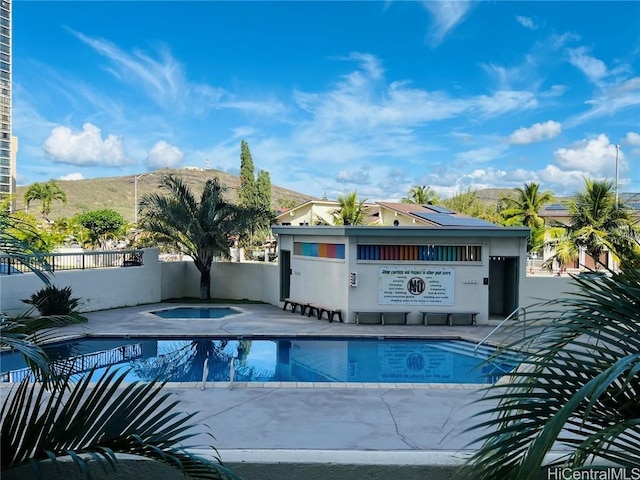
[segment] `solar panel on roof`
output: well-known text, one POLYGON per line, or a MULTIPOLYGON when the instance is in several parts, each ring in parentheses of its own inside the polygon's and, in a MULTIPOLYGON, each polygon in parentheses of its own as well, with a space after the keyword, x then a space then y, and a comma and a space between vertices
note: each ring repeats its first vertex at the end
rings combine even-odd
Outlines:
POLYGON ((455 212, 444 207, 436 205, 424 205, 424 207, 438 213, 445 214, 454 214, 455 212))
POLYGON ((548 210, 566 210, 568 209, 567 205, 558 203, 554 203, 556 204, 550 204, 545 206, 545 209, 548 210))
POLYGON ((438 213, 414 213, 419 217, 427 220, 442 226, 462 226, 485 227, 498 227, 496 225, 481 219, 466 217, 459 217, 448 214, 438 213))

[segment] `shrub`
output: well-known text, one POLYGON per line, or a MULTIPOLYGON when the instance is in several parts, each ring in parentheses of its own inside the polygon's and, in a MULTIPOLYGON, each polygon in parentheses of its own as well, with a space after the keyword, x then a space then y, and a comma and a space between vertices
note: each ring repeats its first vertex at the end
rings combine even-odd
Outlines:
POLYGON ((71 298, 72 292, 71 287, 60 288, 54 285, 48 285, 35 293, 28 299, 21 300, 25 303, 35 306, 42 316, 56 315, 66 315, 70 314, 76 310, 80 303, 80 298, 71 298))

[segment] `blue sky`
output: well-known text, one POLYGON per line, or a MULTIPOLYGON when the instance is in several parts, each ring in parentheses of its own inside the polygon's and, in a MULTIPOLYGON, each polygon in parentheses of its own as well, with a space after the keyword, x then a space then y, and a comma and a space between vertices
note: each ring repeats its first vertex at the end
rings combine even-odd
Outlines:
POLYGON ((274 184, 321 198, 358 190, 359 197, 371 200, 398 200, 414 185, 429 185, 445 197, 470 188, 515 187, 534 180, 560 195, 571 195, 583 185, 583 177, 615 179, 617 144, 620 190, 640 192, 640 2, 255 2, 147 2, 109 1, 40 2, 15 0, 13 14, 14 135, 19 136, 18 183, 137 174, 163 167, 206 166, 238 174, 241 138, 248 141, 256 168, 268 171, 274 184))

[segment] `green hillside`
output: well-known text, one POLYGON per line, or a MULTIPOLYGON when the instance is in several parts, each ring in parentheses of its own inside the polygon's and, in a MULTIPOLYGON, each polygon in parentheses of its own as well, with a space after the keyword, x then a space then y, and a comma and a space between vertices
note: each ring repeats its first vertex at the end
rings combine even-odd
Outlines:
MULTIPOLYGON (((78 180, 56 181, 66 194, 68 203, 64 205, 60 202, 54 202, 48 219, 53 220, 62 217, 70 217, 80 212, 108 208, 117 211, 128 221, 134 221, 134 178, 131 174, 126 176, 98 178, 78 180)), ((239 184, 239 177, 215 169, 203 170, 177 170, 163 169, 138 178, 138 201, 145 194, 150 193, 157 189, 161 177, 165 174, 171 173, 180 176, 192 190, 199 193, 207 179, 218 177, 222 183, 228 187, 228 198, 233 201, 237 201, 237 191, 239 184)), ((285 205, 298 204, 316 198, 272 185, 272 203, 274 208, 285 205)), ((16 207, 20 210, 24 208, 23 196, 26 187, 18 187, 16 207)), ((32 213, 37 213, 40 206, 39 201, 34 201, 30 209, 32 213)))

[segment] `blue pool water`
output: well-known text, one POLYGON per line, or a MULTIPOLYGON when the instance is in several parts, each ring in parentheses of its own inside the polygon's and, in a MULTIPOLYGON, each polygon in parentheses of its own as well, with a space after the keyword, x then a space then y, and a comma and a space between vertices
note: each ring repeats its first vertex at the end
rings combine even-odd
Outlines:
MULTIPOLYGON (((170 339, 146 338, 85 338, 47 346, 47 354, 55 360, 73 359, 74 369, 79 374, 97 365, 98 373, 109 364, 120 365, 130 368, 129 380, 150 380, 157 377, 176 382, 202 382, 204 360, 208 359, 208 381, 229 381, 231 361, 235 366, 235 382, 339 382, 394 383, 491 383, 514 367, 517 362, 514 358, 505 358, 489 363, 483 362, 492 351, 483 348, 480 353, 474 351, 474 343, 456 340, 356 339, 293 338, 267 339, 174 338, 170 339)), ((16 354, 3 354, 0 360, 3 381, 19 381, 27 372, 21 356, 16 354)))
POLYGON ((149 312, 155 315, 167 319, 177 319, 181 318, 196 319, 213 319, 222 318, 226 316, 241 313, 239 310, 228 307, 178 307, 149 312))

